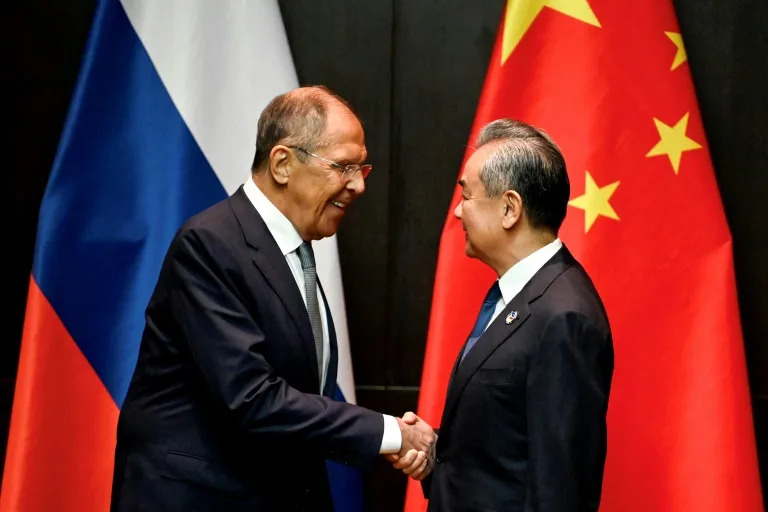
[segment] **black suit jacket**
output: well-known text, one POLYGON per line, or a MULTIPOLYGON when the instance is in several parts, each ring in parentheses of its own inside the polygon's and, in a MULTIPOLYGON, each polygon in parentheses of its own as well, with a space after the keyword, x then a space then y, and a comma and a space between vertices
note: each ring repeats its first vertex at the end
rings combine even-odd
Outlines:
MULTIPOLYGON (((312 330, 304 302, 285 258, 242 188, 232 196, 189 220, 178 232, 166 256, 155 291, 148 306, 137 366, 119 417, 111 510, 186 511, 192 510, 235 511, 332 510, 324 458, 366 467, 377 455, 383 432, 382 415, 321 395, 312 330)), ((325 395, 330 395, 335 384, 336 366, 332 318, 327 310, 334 359, 329 368, 325 395)))
POLYGON ((597 511, 599 502, 606 449, 606 413, 613 366, 612 338, 606 314, 596 290, 584 270, 564 247, 544 265, 492 323, 461 363, 456 365, 450 380, 436 450, 436 463, 433 473, 423 486, 429 500, 429 511, 553 511, 597 511), (516 318, 507 324, 507 316, 516 311, 516 318))

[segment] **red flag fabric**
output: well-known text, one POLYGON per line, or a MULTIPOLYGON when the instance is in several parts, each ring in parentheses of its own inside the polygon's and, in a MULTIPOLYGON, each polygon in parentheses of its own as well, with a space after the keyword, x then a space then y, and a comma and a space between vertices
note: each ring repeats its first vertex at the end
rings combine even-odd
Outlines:
MULTIPOLYGON (((547 131, 561 147, 566 159, 571 185, 571 199, 560 237, 590 273, 605 303, 614 336, 615 366, 608 415, 608 447, 601 510, 609 512, 763 510, 732 259, 731 238, 719 195, 681 37, 671 0, 617 2, 610 0, 509 0, 501 23, 471 135, 470 146, 482 125, 503 116, 523 120, 547 131)), ((476 316, 484 292, 495 277, 485 265, 464 256, 464 232, 452 213, 461 195, 457 189, 448 213, 440 245, 418 413, 435 427, 440 422, 449 373, 476 316)), ((405 511, 414 512, 427 508, 418 483, 409 480, 405 511)))

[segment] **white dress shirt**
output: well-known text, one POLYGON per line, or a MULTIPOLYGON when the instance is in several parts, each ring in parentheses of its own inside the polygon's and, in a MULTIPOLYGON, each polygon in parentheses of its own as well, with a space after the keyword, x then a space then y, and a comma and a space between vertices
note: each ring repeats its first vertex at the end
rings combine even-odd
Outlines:
POLYGON ((486 327, 487 328, 504 309, 509 302, 514 298, 541 268, 559 251, 563 244, 557 237, 554 241, 539 249, 532 253, 515 264, 500 277, 498 281, 502 295, 496 305, 495 311, 486 327))
MULTIPOLYGON (((244 192, 262 218, 285 258, 306 306, 306 292, 303 271, 297 249, 303 243, 303 239, 290 221, 263 193, 256 185, 252 179, 248 179, 244 185, 244 192)), ((402 440, 399 426, 395 418, 384 414, 384 432, 379 453, 394 453, 399 452, 402 440)), ((322 371, 320 389, 324 389, 327 377, 330 353, 328 322, 325 303, 318 285, 317 292, 317 298, 321 316, 323 343, 322 371)))

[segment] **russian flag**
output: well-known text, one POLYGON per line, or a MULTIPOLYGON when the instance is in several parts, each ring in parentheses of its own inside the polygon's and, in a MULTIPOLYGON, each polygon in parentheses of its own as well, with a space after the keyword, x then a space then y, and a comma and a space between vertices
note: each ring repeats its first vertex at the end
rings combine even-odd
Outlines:
MULTIPOLYGON (((271 98, 297 86, 297 80, 278 6, 273 0, 216 2, 177 0, 103 0, 98 3, 77 86, 41 207, 0 503, 0 511, 96 511, 109 509, 116 422, 136 361, 144 319, 144 311, 158 275, 162 259, 175 231, 187 218, 234 192, 250 175, 258 115, 271 98)), ((355 400, 336 242, 332 237, 316 245, 318 268, 335 322, 339 345, 338 398, 355 400)), ((336 510, 361 510, 360 476, 329 462, 336 510)))

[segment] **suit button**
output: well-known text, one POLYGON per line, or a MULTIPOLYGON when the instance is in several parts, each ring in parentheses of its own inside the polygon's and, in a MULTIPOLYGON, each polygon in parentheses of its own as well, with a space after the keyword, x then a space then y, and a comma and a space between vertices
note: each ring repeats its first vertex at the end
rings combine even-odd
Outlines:
POLYGON ((443 454, 437 454, 435 460, 436 463, 441 463, 444 461, 444 457, 443 454))

